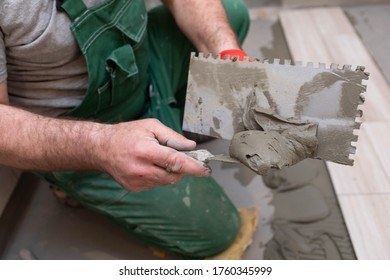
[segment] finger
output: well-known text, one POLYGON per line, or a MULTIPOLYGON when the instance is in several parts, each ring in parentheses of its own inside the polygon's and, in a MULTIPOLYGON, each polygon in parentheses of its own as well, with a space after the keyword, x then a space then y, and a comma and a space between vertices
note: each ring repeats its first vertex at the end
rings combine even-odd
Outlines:
POLYGON ((159 145, 158 147, 153 147, 151 152, 152 160, 156 165, 162 168, 174 173, 178 173, 187 174, 195 176, 209 176, 211 171, 207 168, 200 162, 190 157, 171 148, 159 145))
POLYGON ((147 174, 139 175, 135 181, 134 178, 130 181, 125 178, 121 178, 123 179, 118 181, 123 183, 122 186, 134 192, 138 192, 144 190, 151 189, 155 187, 167 185, 172 185, 176 183, 181 180, 184 176, 184 174, 174 173, 170 173, 166 170, 160 167, 151 165, 146 165, 139 168, 142 169, 147 170, 147 174))
POLYGON ((191 150, 195 149, 196 145, 196 142, 188 139, 187 138, 168 127, 167 127, 160 122, 157 122, 154 128, 153 127, 153 132, 156 138, 159 142, 161 144, 172 148, 178 150, 191 150))
POLYGON ((156 167, 152 170, 151 170, 153 174, 150 179, 152 181, 160 186, 169 184, 172 185, 176 183, 181 180, 184 176, 184 174, 180 173, 171 172, 168 167, 168 170, 158 166, 154 166, 156 167))

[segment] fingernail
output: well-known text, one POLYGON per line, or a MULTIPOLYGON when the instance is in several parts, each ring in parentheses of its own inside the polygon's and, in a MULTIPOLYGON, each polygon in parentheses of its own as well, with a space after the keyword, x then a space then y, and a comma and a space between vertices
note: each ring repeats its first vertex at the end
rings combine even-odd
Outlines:
POLYGON ((181 165, 176 165, 178 164, 174 165, 171 169, 171 171, 176 173, 180 171, 182 167, 181 165))
POLYGON ((192 140, 188 140, 188 145, 190 149, 195 149, 197 144, 196 142, 192 140))

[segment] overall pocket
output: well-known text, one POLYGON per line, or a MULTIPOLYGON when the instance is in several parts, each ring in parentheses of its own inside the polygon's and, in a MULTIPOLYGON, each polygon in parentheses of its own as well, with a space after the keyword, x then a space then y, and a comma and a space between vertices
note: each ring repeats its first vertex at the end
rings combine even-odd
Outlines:
POLYGON ((99 98, 97 111, 101 111, 109 107, 113 109, 118 104, 122 102, 128 102, 133 103, 129 100, 136 98, 135 90, 139 83, 138 69, 132 47, 129 45, 124 45, 111 53, 106 60, 106 70, 108 74, 108 81, 98 88, 97 92, 99 98))
POLYGON ((74 20, 71 25, 71 29, 87 62, 89 84, 83 102, 77 107, 65 113, 64 116, 68 116, 86 119, 92 119, 106 123, 111 123, 130 120, 139 117, 143 108, 144 96, 148 80, 147 69, 149 60, 147 54, 147 40, 143 43, 147 36, 146 32, 147 16, 143 0, 125 0, 121 1, 109 0, 100 5, 87 9, 83 6, 82 13, 69 4, 65 9, 72 15, 74 20))

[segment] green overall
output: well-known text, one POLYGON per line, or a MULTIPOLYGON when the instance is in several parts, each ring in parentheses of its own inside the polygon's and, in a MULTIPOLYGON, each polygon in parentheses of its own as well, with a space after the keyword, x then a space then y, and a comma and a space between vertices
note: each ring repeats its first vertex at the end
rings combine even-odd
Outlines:
MULTIPOLYGON (((91 119, 104 123, 115 123, 149 117, 158 118, 166 125, 181 133, 181 118, 190 52, 196 50, 179 30, 169 12, 162 6, 147 12, 143 0, 108 0, 101 4, 88 9, 81 0, 68 0, 61 6, 72 20, 71 29, 87 62, 89 81, 89 85, 82 104, 66 113, 65 116, 83 119, 91 119)), ((46 180, 62 189, 86 207, 107 216, 130 234, 152 246, 164 249, 187 257, 200 258, 218 253, 228 247, 238 232, 240 221, 237 211, 223 191, 211 177, 203 178, 188 176, 174 186, 163 186, 138 193, 132 193, 122 187, 107 174, 96 172, 82 172, 68 171, 41 174, 46 180)), ((226 0, 224 4, 233 27, 242 41, 246 34, 249 24, 246 6, 239 0, 226 0)))

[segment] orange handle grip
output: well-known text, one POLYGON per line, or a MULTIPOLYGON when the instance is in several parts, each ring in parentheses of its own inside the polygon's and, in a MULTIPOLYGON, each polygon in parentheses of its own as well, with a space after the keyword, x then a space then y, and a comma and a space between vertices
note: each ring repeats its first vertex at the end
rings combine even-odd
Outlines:
POLYGON ((247 57, 248 56, 246 52, 242 50, 238 49, 230 49, 220 52, 220 54, 222 59, 225 59, 226 57, 231 60, 235 57, 237 57, 239 61, 243 61, 245 57, 247 57))

